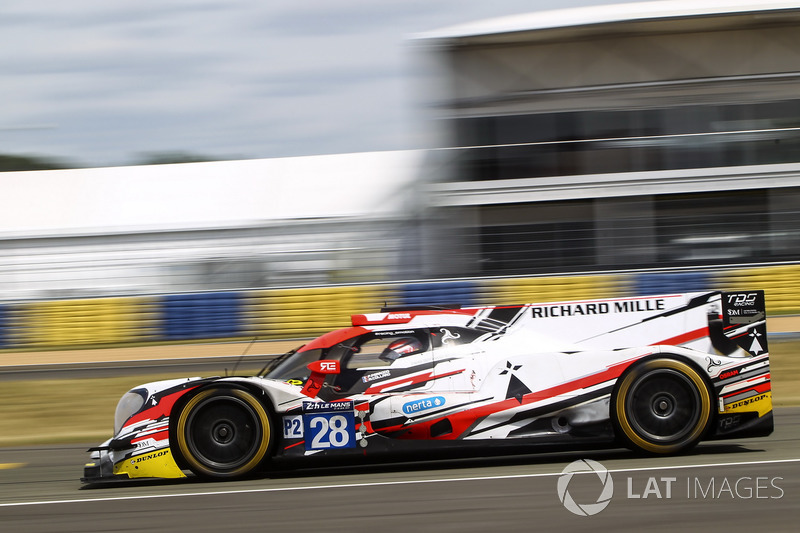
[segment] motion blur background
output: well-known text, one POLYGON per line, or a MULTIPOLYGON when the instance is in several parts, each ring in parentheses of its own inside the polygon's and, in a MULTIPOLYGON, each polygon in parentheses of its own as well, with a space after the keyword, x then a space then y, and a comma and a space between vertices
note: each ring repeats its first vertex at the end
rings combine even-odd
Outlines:
MULTIPOLYGON (((754 2, 705 0, 593 5, 480 20, 431 31, 424 18, 398 18, 423 25, 399 40, 406 62, 402 75, 413 98, 394 101, 361 99, 362 108, 345 107, 338 128, 363 128, 369 152, 334 153, 339 144, 321 143, 320 155, 294 155, 291 150, 251 150, 270 117, 253 108, 253 138, 243 149, 259 156, 213 161, 197 152, 219 153, 184 132, 168 141, 179 150, 150 156, 147 165, 97 166, 64 163, 53 157, 7 154, 0 180, 0 349, 59 348, 246 337, 302 338, 346 324, 349 315, 391 304, 495 304, 717 289, 766 289, 770 315, 795 314, 800 307, 800 1, 754 2), (415 134, 409 143, 384 136, 397 125, 384 117, 388 106, 409 106, 415 134)), ((429 20, 465 21, 457 3, 433 2, 439 9, 429 20)), ((127 123, 109 120, 93 133, 100 139, 119 137, 127 123)), ((3 140, 31 130, 21 126, 2 131, 3 140)), ((34 17, 19 7, 17 21, 24 27, 34 17)), ((314 153, 316 135, 308 135, 302 153, 314 153)), ((323 56, 326 42, 309 35, 323 56)), ((107 68, 126 69, 125 56, 107 68)), ((516 13, 520 5, 511 1, 501 7, 516 13)), ((353 70, 341 68, 336 75, 354 78, 353 70)), ((154 129, 155 146, 168 142, 154 129)), ((325 105, 337 107, 335 90, 325 105)), ((210 3, 222 16, 226 7, 210 3)), ((344 2, 353 11, 365 6, 344 2)), ((141 24, 156 22, 140 14, 141 24)))

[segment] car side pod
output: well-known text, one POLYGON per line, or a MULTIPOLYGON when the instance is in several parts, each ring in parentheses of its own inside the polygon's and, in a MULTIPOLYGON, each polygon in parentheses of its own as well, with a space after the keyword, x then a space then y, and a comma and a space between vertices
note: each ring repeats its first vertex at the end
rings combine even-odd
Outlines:
POLYGON ((340 362, 336 360, 320 360, 308 364, 307 368, 312 372, 301 391, 301 393, 311 398, 315 398, 321 389, 328 374, 339 374, 341 371, 340 362))

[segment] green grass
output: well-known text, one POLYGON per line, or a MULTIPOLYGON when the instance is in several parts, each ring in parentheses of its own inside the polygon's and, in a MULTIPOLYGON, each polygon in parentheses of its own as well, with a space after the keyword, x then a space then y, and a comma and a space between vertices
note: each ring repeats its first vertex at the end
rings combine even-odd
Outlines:
POLYGON ((134 376, 111 378, 16 381, 0 383, 0 446, 65 443, 99 443, 112 436, 114 413, 119 398, 128 390, 142 383, 185 376, 166 374, 162 375, 134 376))
POLYGON ((773 394, 773 406, 800 406, 800 341, 796 340, 777 341, 770 339, 770 365, 773 394))
MULTIPOLYGON (((113 417, 117 401, 128 390, 142 383, 185 376, 177 374, 133 376, 114 378, 103 378, 60 380, 13 381, 0 383, 0 446, 15 446, 37 444, 88 443, 99 443, 112 436, 113 417)), ((770 341, 773 401, 775 406, 795 406, 800 404, 800 341, 770 341)))

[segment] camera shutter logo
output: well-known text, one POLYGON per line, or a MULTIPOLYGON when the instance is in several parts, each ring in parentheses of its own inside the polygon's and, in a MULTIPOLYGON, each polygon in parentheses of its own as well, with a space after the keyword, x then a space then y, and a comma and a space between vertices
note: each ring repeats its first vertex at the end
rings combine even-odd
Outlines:
POLYGON ((610 502, 613 495, 613 481, 609 472, 598 462, 588 459, 573 461, 563 470, 557 482, 557 487, 558 497, 567 510, 577 515, 584 516, 591 516, 597 514, 607 507, 610 502), (595 503, 579 504, 573 499, 568 490, 569 484, 574 474, 579 473, 590 473, 594 472, 599 478, 603 486, 602 490, 595 503))

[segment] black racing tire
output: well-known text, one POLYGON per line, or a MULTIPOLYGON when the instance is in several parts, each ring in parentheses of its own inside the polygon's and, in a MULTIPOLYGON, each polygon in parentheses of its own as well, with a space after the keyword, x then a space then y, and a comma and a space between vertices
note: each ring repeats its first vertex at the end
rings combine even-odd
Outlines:
POLYGON ((666 358, 655 358, 637 364, 621 377, 614 392, 611 412, 617 436, 630 448, 652 454, 672 454, 685 451, 696 445, 705 434, 712 419, 712 398, 707 383, 694 367, 681 360, 666 358))
POLYGON ((235 388, 214 387, 201 390, 187 401, 179 413, 174 428, 177 450, 183 463, 197 476, 210 479, 227 479, 244 477, 256 471, 268 456, 273 442, 270 415, 262 403, 248 391, 235 388))

